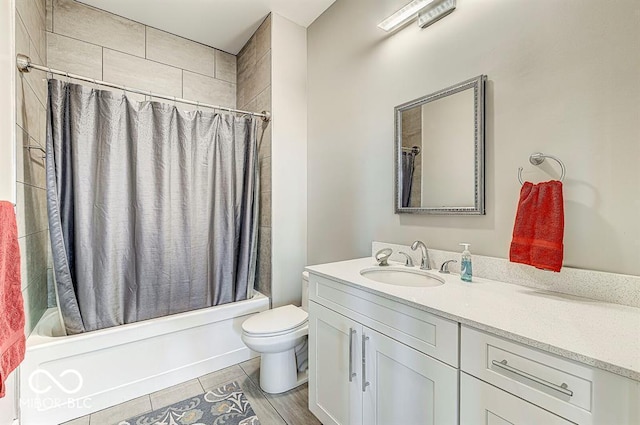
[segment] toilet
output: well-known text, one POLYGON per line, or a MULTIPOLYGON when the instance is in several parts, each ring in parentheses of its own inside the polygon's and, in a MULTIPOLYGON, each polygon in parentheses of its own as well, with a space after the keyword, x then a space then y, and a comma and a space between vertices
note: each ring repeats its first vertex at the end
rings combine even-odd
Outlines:
POLYGON ((308 273, 304 271, 302 282, 302 307, 288 305, 265 311, 251 317, 242 324, 242 340, 248 348, 261 354, 260 377, 260 385, 263 391, 273 394, 282 393, 308 381, 308 373, 304 365, 306 366, 308 326, 308 273))

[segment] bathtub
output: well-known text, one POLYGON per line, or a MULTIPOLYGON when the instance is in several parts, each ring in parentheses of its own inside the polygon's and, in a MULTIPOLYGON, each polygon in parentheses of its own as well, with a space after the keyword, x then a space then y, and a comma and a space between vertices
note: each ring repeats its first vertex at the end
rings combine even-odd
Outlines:
POLYGON ((21 383, 20 388, 21 425, 52 425, 64 422, 238 363, 258 355, 244 346, 241 338, 241 323, 249 317, 269 308, 269 299, 257 292, 248 300, 72 336, 65 337, 57 309, 48 309, 27 340, 26 357, 20 368, 21 383))

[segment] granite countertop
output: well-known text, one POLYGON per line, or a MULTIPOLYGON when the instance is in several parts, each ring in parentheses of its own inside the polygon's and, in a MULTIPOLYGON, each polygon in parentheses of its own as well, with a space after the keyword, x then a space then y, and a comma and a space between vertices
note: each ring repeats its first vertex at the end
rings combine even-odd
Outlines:
POLYGON ((398 286, 375 282, 360 275, 360 270, 377 265, 372 257, 305 267, 308 271, 461 323, 500 336, 570 359, 640 381, 640 309, 633 307, 555 293, 498 281, 474 277, 471 284, 462 282, 457 274, 444 275, 435 270, 429 271, 446 281, 444 285, 426 288, 398 286))

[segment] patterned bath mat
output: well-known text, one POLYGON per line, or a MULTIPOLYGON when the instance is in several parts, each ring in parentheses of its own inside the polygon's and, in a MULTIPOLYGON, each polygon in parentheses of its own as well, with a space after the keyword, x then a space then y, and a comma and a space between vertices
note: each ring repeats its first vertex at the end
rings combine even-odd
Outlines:
POLYGON ((167 407, 120 422, 118 425, 261 425, 251 406, 240 387, 235 381, 214 390, 179 402, 167 407))

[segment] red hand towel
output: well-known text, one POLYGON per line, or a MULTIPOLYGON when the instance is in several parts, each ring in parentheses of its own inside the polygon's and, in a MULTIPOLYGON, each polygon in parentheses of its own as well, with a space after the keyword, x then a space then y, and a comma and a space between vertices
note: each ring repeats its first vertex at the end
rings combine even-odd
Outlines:
POLYGON ((10 202, 0 201, 0 398, 5 396, 5 387, 4 383, 7 377, 24 359, 25 349, 25 321, 23 299, 21 289, 20 262, 20 254, 17 235, 17 227, 14 208, 10 202))
POLYGON ((521 189, 517 213, 514 226, 512 242, 510 248, 510 261, 534 266, 541 269, 559 272, 562 266, 563 254, 564 215, 562 185, 560 181, 555 180, 537 184, 525 182, 521 189))

